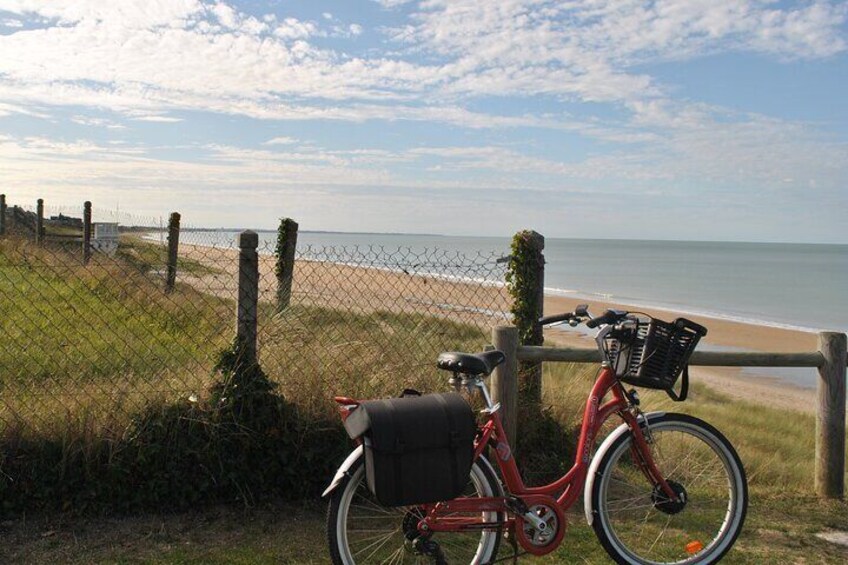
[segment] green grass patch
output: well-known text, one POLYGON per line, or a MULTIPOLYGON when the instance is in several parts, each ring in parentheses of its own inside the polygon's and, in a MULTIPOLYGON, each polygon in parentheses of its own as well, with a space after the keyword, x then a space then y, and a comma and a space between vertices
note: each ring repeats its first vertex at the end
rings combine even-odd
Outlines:
POLYGON ((83 268, 72 255, 53 249, 42 249, 28 243, 5 241, 0 244, 0 279, 6 288, 0 308, 5 344, 0 350, 3 385, 10 385, 7 379, 14 378, 16 387, 69 380, 84 384, 96 379, 124 379, 159 376, 168 369, 207 363, 229 338, 222 334, 233 308, 231 302, 200 294, 189 287, 181 287, 177 293, 166 295, 159 282, 121 262, 95 257, 91 265, 83 268))
MULTIPOLYGON (((142 236, 135 234, 123 234, 120 238, 120 243, 118 251, 118 256, 129 264, 134 266, 143 272, 158 270, 164 271, 168 263, 168 247, 142 238, 142 236)), ((178 256, 177 263, 177 272, 199 276, 221 274, 225 271, 195 260, 178 256)))

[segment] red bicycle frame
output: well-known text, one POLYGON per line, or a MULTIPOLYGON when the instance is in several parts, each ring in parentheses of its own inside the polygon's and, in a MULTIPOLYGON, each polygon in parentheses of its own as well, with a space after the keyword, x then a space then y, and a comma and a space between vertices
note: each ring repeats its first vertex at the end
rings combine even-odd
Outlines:
MULTIPOLYGON (((615 414, 621 417, 633 435, 633 445, 631 452, 634 462, 652 484, 658 486, 672 501, 678 498, 654 464, 649 446, 623 387, 610 367, 604 364, 586 402, 574 464, 564 476, 547 485, 536 487, 526 487, 520 474, 498 412, 490 412, 475 441, 474 459, 481 457, 487 446, 492 445, 509 497, 479 497, 459 498, 439 503, 421 505, 426 514, 419 523, 420 531, 453 532, 512 526, 515 522, 517 509, 511 502, 517 499, 531 505, 539 503, 558 507, 558 512, 564 512, 576 502, 585 482, 597 434, 605 421, 615 414), (508 519, 498 522, 485 522, 481 514, 485 512, 505 513, 508 519), (609 393, 612 398, 600 404, 609 393)), ((357 400, 345 397, 336 397, 343 420, 360 404, 357 400)), ((549 552, 559 545, 565 528, 563 526, 555 542, 543 548, 524 547, 529 551, 538 555, 549 552)))
MULTIPOLYGON (((654 464, 648 444, 635 415, 631 411, 625 391, 617 379, 613 370, 604 365, 594 385, 586 403, 574 464, 564 476, 547 485, 536 487, 527 487, 524 483, 514 458, 498 412, 491 413, 481 429, 475 445, 475 459, 481 457, 486 446, 494 446, 495 457, 510 497, 526 500, 550 497, 564 511, 576 502, 585 482, 596 437, 602 425, 612 414, 618 414, 628 426, 633 434, 634 443, 633 456, 635 462, 652 484, 657 485, 673 500, 677 497, 654 464), (601 402, 610 392, 612 397, 601 405, 601 402)), ((425 507, 428 511, 420 526, 435 532, 441 531, 445 532, 475 529, 491 525, 482 522, 479 512, 499 512, 514 513, 505 497, 477 497, 472 498, 460 498, 425 507), (477 514, 477 516, 457 516, 457 514, 477 514)), ((509 518, 508 524, 515 518, 509 518)))

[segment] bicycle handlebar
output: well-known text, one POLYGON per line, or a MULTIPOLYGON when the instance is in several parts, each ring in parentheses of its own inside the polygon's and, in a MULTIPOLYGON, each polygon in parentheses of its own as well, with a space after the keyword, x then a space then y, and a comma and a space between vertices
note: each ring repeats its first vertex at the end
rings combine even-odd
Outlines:
POLYGON ((602 315, 586 322, 586 327, 593 329, 601 325, 605 325, 614 323, 618 321, 626 315, 626 312, 621 312, 613 310, 608 310, 602 315))
POLYGON ((564 321, 568 321, 574 317, 574 313, 564 313, 566 314, 561 314, 544 317, 539 320, 539 325, 547 325, 564 321))

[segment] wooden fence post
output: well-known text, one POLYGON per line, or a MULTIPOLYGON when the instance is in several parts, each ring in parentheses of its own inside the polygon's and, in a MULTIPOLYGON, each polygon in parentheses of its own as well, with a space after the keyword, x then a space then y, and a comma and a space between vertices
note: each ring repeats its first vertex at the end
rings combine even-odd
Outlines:
POLYGON ((44 203, 43 199, 38 198, 37 203, 36 236, 36 243, 39 245, 43 244, 44 240, 44 203))
MULTIPOLYGON (((515 303, 513 307, 514 322, 519 328, 519 337, 521 345, 530 346, 542 346, 544 341, 543 330, 538 321, 544 314, 544 280, 545 260, 543 252, 545 244, 545 237, 534 231, 524 231, 516 234, 513 240, 512 277, 515 303)), ((529 407, 541 408, 542 380, 542 364, 537 362, 521 362, 519 366, 521 400, 529 407)))
POLYGON ((181 215, 176 212, 170 213, 168 229, 168 252, 167 263, 166 286, 166 292, 173 291, 176 281, 177 272, 178 250, 179 243, 180 223, 181 215))
POLYGON ((506 357, 505 361, 495 369, 492 375, 492 387, 493 401, 501 404, 501 412, 502 420, 510 445, 515 446, 517 433, 518 395, 518 362, 517 355, 519 340, 519 332, 516 326, 497 326, 492 329, 492 341, 495 349, 502 351, 506 357))
POLYGON ((238 294, 237 315, 237 345, 241 361, 245 367, 251 367, 257 365, 257 329, 259 284, 258 253, 257 254, 258 236, 255 232, 248 230, 240 233, 238 237, 238 243, 240 251, 239 260, 238 294))
POLYGON ((283 312, 290 304, 298 229, 298 223, 288 217, 280 220, 276 250, 276 260, 275 271, 277 279, 277 312, 283 312))
POLYGON ((6 202, 6 194, 0 194, 0 236, 5 236, 6 232, 6 211, 7 207, 6 202))
POLYGON ((90 201, 84 201, 83 220, 83 264, 87 265, 90 261, 92 249, 91 247, 92 225, 92 205, 90 201))
POLYGON ((819 351, 824 358, 824 363, 818 370, 819 376, 817 388, 818 398, 816 433, 815 488, 818 495, 825 498, 843 498, 845 493, 845 474, 846 352, 848 348, 848 338, 844 333, 822 332, 818 334, 819 351))

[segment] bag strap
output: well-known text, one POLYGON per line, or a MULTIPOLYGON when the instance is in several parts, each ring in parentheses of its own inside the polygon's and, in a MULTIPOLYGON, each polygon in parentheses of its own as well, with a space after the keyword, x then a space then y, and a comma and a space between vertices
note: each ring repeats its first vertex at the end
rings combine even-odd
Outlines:
POLYGON ((688 364, 684 366, 681 379, 681 388, 679 393, 677 393, 671 388, 666 390, 667 394, 673 401, 678 402, 685 401, 688 395, 689 383, 689 367, 688 364))
POLYGON ((404 451, 405 445, 401 426, 397 425, 397 421, 395 417, 395 408, 392 402, 386 400, 381 401, 385 407, 390 420, 389 428, 393 430, 395 440, 390 452, 393 465, 393 477, 395 496, 395 500, 403 500, 403 484, 402 479, 403 475, 402 460, 401 456, 404 451))
POLYGON ((446 415, 449 427, 448 432, 450 442, 451 452, 449 459, 450 461, 451 473, 454 493, 460 491, 464 484, 460 485, 457 484, 464 479, 457 477, 458 466, 457 459, 457 453, 456 448, 459 441, 455 418, 448 408, 446 399, 441 394, 437 394, 436 398, 444 413, 446 415))

